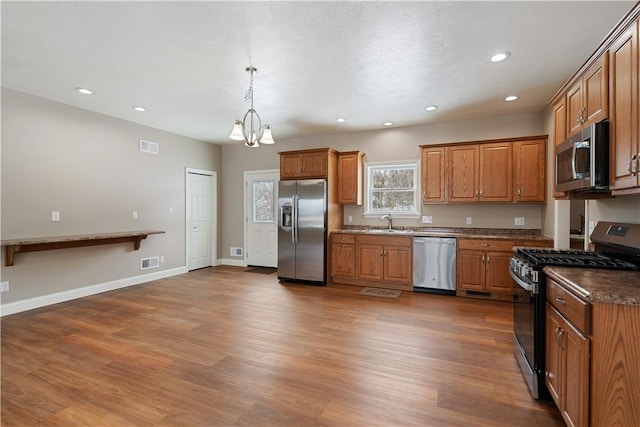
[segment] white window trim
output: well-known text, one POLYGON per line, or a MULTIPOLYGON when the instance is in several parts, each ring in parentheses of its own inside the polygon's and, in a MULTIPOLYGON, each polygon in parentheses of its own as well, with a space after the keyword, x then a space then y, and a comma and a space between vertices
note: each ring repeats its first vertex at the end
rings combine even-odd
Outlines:
POLYGON ((415 179, 416 185, 415 192, 415 207, 416 211, 410 212, 391 212, 393 217, 402 218, 420 218, 421 216, 421 181, 421 169, 419 160, 413 159, 414 160, 409 160, 386 162, 369 162, 365 163, 365 180, 364 203, 364 211, 363 216, 366 218, 378 218, 386 212, 370 212, 369 196, 370 170, 371 167, 389 166, 406 166, 415 167, 416 174, 415 179))

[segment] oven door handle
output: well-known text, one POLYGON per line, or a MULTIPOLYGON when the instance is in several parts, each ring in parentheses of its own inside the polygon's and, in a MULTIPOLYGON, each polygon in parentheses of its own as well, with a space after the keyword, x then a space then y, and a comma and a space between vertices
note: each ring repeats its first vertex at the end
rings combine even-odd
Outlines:
POLYGON ((521 287, 530 292, 533 294, 534 293, 534 286, 529 284, 525 282, 521 279, 510 269, 509 268, 509 272, 514 281, 521 287))

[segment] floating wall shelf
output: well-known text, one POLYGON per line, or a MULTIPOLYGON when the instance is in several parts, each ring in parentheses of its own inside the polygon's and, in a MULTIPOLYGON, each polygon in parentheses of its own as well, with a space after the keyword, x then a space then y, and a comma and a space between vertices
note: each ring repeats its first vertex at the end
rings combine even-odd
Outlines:
POLYGON ((134 250, 139 250, 142 240, 147 238, 148 235, 165 233, 164 231, 154 230, 137 231, 110 233, 104 233, 80 235, 53 237, 31 238, 2 240, 1 245, 5 247, 5 266, 10 266, 14 265, 15 254, 20 253, 90 246, 130 242, 134 243, 134 250))

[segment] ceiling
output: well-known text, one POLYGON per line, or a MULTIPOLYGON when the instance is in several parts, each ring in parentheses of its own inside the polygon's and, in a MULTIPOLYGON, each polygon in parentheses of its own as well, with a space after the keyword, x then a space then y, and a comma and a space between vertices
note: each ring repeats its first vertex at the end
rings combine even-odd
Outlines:
POLYGON ((240 120, 249 107, 244 98, 250 79, 244 68, 251 65, 259 69, 254 79, 255 108, 265 123, 270 123, 275 140, 339 132, 381 129, 383 122, 390 121, 394 127, 542 110, 557 90, 586 60, 617 22, 632 8, 636 1, 586 1, 480 2, 476 1, 362 2, 339 1, 301 2, 19 2, 1 1, 2 86, 96 112, 205 141, 222 144, 239 142, 227 139, 235 118, 240 120), (505 62, 493 63, 488 59, 499 50, 512 52, 505 62), (79 86, 94 90, 94 95, 82 95, 73 90, 79 86), (517 101, 504 102, 505 95, 518 95, 517 101), (147 107, 147 112, 132 111, 134 105, 147 107), (438 105, 437 111, 425 111, 427 105, 438 105))

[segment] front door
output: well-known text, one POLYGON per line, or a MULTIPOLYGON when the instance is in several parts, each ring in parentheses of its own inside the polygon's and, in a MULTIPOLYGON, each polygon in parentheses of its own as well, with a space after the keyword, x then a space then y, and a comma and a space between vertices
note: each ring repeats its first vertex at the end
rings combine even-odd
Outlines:
POLYGON ((278 267, 278 228, 276 211, 277 205, 277 195, 279 171, 250 171, 245 173, 245 192, 246 198, 245 209, 247 249, 246 256, 247 265, 269 267, 278 267))

